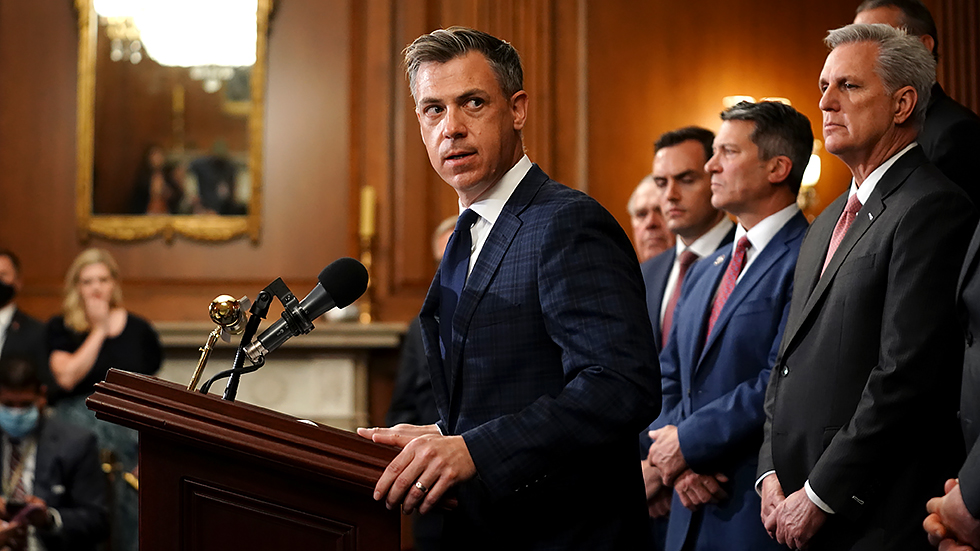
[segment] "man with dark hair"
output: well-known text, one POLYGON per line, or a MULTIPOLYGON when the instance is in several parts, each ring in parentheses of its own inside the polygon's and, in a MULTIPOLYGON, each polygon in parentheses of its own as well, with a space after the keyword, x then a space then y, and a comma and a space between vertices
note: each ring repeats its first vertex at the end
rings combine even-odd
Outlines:
POLYGON ((686 127, 662 135, 656 142, 652 176, 655 184, 662 192, 661 206, 668 229, 679 238, 674 249, 666 251, 641 265, 647 292, 647 304, 659 351, 668 338, 674 310, 687 269, 698 259, 710 255, 721 245, 732 242, 734 226, 724 213, 712 205, 710 178, 704 165, 710 157, 714 135, 710 130, 696 127, 686 127))
POLYGON ((442 545, 447 549, 490 550, 509 549, 620 550, 643 548, 649 537, 640 469, 636 463, 636 433, 658 415, 660 400, 659 373, 649 318, 637 305, 644 300, 642 280, 633 246, 615 219, 592 198, 553 181, 524 155, 521 132, 527 119, 528 95, 523 89, 519 56, 512 45, 479 31, 456 27, 421 36, 404 51, 422 136, 432 167, 458 194, 461 214, 419 316, 440 421, 436 425, 359 429, 361 436, 403 448, 378 480, 374 496, 390 506, 423 512, 454 502, 458 506, 446 515, 442 545))
POLYGON ((46 334, 44 324, 17 308, 15 301, 17 293, 21 291, 23 284, 20 260, 11 250, 0 248, 0 358, 7 355, 28 356, 40 369, 47 365, 47 357, 46 334))
POLYGON ((636 187, 628 200, 627 209, 630 216, 634 242, 639 262, 643 263, 674 246, 675 236, 668 229, 662 212, 661 203, 662 191, 655 184, 652 175, 647 174, 636 187))
POLYGON ((767 534, 757 516, 760 504, 754 485, 763 421, 763 400, 771 366, 785 324, 798 252, 808 225, 795 200, 814 140, 808 119, 791 107, 777 102, 741 103, 722 113, 722 124, 705 167, 710 174, 711 205, 736 217, 735 246, 727 245, 692 267, 684 281, 670 336, 661 355, 664 403, 662 414, 652 426, 648 462, 662 472, 662 483, 674 487, 666 547, 667 551, 722 549, 752 551, 780 548, 767 534))
MULTIPOLYGON (((689 268, 700 258, 709 256, 721 246, 732 242, 735 227, 725 214, 712 205, 710 178, 704 166, 710 157, 714 133, 707 129, 696 127, 687 127, 662 134, 655 143, 652 178, 660 197, 660 205, 668 229, 678 237, 674 247, 641 264, 646 291, 647 306, 659 353, 667 340, 685 276, 689 268)), ((663 485, 660 470, 645 460, 651 443, 647 433, 654 427, 649 427, 640 433, 640 452, 648 503, 648 512, 653 519, 663 517, 670 508, 672 489, 663 485)), ((666 531, 666 525, 660 531, 658 522, 654 522, 654 540, 663 540, 657 533, 666 531)))
POLYGON ((962 348, 954 307, 956 278, 977 214, 964 193, 930 163, 915 141, 935 77, 935 60, 918 39, 890 26, 853 24, 830 32, 825 42, 831 49, 819 78, 825 147, 849 167, 853 177, 850 189, 825 209, 809 229, 800 249, 789 315, 766 395, 764 438, 758 465, 764 526, 777 541, 794 549, 805 548, 815 551, 929 549, 929 542, 920 528, 925 500, 942 492, 942 484, 962 461, 963 453, 956 415, 962 348), (910 435, 928 435, 928 445, 914 440, 910 435))
MULTIPOLYGON (((974 162, 980 150, 980 116, 948 96, 937 81, 932 87, 925 120, 916 139, 928 158, 951 180, 965 190, 976 205, 980 206, 980 181, 977 177, 974 162)), ((938 61, 939 39, 935 23, 927 7, 919 0, 866 0, 859 5, 856 11, 855 23, 879 23, 905 29, 910 35, 916 35, 938 61)))
MULTIPOLYGON (((105 478, 99 467, 95 435, 81 428, 45 416, 45 389, 37 377, 36 370, 28 359, 6 356, 0 360, 0 431, 2 438, 3 495, 0 499, 0 515, 10 528, 21 527, 28 540, 37 538, 47 551, 92 551, 108 535, 108 515, 105 503, 105 478)), ((12 548, 28 549, 8 541, 12 548)))

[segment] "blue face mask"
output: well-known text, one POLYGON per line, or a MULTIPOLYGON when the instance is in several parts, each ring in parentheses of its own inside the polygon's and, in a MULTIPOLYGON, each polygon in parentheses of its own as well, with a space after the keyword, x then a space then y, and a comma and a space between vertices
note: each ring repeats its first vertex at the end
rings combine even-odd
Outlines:
POLYGON ((33 432, 37 426, 39 418, 39 411, 36 405, 32 405, 24 408, 17 408, 0 405, 0 429, 12 439, 19 440, 33 432))

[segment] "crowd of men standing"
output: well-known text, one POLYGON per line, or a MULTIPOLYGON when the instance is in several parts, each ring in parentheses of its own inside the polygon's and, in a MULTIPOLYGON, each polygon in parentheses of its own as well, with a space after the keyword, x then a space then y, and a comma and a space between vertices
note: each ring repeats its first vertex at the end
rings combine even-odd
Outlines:
POLYGON ((776 102, 740 103, 722 113, 718 134, 693 126, 665 133, 656 143, 651 171, 628 201, 639 263, 623 245, 623 232, 595 202, 550 180, 524 153, 520 134, 529 113, 520 60, 510 44, 479 31, 456 27, 425 34, 405 49, 406 64, 422 135, 433 168, 459 195, 460 216, 422 310, 420 324, 438 422, 359 430, 361 436, 404 448, 378 481, 375 498, 406 512, 443 510, 442 549, 881 549, 980 549, 980 451, 972 449, 980 427, 980 364, 971 345, 980 324, 980 278, 974 277, 980 232, 969 242, 977 225, 980 184, 968 165, 980 137, 980 118, 945 95, 936 81, 938 38, 933 18, 919 0, 867 0, 858 7, 855 23, 830 32, 825 41, 830 51, 819 77, 824 147, 849 166, 852 185, 810 224, 796 202, 813 141, 810 121, 792 107, 776 102), (640 470, 623 439, 640 423, 640 470), (645 317, 636 318, 636 304, 646 303, 645 317))
MULTIPOLYGON (((969 165, 980 137, 980 118, 948 97, 935 80, 938 39, 932 16, 918 0, 868 0, 858 7, 854 25, 832 31, 825 41, 831 50, 819 79, 826 149, 847 164, 853 177, 849 190, 796 233, 788 212, 780 219, 772 209, 733 208, 730 193, 734 175, 744 176, 740 189, 775 190, 777 182, 797 187, 806 159, 808 121, 789 107, 742 104, 724 112, 711 159, 702 158, 695 128, 665 133, 655 145, 652 180, 661 193, 652 207, 657 224, 645 224, 630 200, 635 233, 669 230, 677 236, 676 245, 642 263, 649 310, 661 351, 664 406, 660 416, 639 439, 655 548, 671 549, 916 549, 936 545, 943 549, 970 549, 980 545, 980 451, 974 450, 964 464, 964 445, 971 450, 978 434, 980 368, 972 348, 980 307, 980 283, 974 276, 980 233, 967 248, 976 225, 980 183, 969 165), (745 253, 716 227, 713 206, 737 218, 735 236, 749 236, 745 253), (751 238, 760 219, 793 238, 759 242, 751 238), (756 170, 735 173, 731 159, 747 149, 756 170), (775 179, 779 157, 799 172, 775 179), (767 120, 744 115, 765 109, 786 111, 767 120), (752 252, 771 257, 782 251, 779 260, 753 265, 752 252), (666 161, 684 155, 687 165, 666 161), (737 285, 728 290, 732 271, 737 285)), ((795 191, 775 202, 795 211, 795 191)), ((650 184, 640 182, 634 197, 650 184)))

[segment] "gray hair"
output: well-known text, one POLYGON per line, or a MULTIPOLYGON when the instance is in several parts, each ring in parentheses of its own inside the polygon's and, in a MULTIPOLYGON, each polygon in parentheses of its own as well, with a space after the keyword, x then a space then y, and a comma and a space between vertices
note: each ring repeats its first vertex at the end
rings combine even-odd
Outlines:
POLYGON ((640 189, 645 185, 655 185, 655 181, 652 174, 647 174, 634 189, 629 198, 627 204, 627 210, 630 216, 634 216, 635 208, 636 196, 640 189))
POLYGON ((402 51, 413 97, 417 102, 416 91, 416 77, 422 63, 430 62, 445 63, 473 51, 481 53, 486 59, 506 97, 511 97, 523 88, 523 70, 519 54, 511 44, 481 31, 464 27, 453 26, 446 29, 439 29, 419 37, 402 51))
POLYGON ((921 128, 931 94, 931 90, 936 81, 936 60, 917 37, 910 35, 902 29, 897 29, 885 24, 851 24, 828 32, 824 42, 832 50, 844 44, 863 42, 870 42, 878 45, 878 54, 874 70, 881 79, 888 93, 891 94, 904 86, 912 86, 917 94, 917 101, 909 118, 916 128, 921 128))

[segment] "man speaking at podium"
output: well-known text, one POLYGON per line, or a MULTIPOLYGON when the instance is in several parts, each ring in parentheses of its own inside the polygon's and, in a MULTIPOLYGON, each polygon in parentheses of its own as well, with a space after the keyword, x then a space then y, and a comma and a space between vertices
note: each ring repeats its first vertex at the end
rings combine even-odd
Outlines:
POLYGON ((635 434, 657 416, 660 402, 659 368, 639 268, 630 241, 612 216, 590 197, 555 182, 523 154, 522 133, 529 105, 519 57, 512 45, 479 31, 456 27, 421 36, 404 51, 423 141, 435 171, 458 192, 461 216, 419 315, 440 419, 437 425, 360 429, 361 436, 403 448, 378 481, 374 498, 408 511, 449 507, 442 541, 445 549, 640 549, 649 536, 645 496, 636 456, 635 434))

